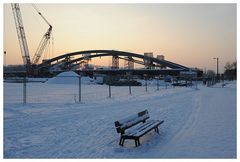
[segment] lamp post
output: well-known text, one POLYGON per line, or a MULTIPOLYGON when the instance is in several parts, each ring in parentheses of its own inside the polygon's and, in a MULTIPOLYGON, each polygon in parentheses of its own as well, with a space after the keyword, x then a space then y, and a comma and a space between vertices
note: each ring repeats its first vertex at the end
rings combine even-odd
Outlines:
POLYGON ((217 61, 217 81, 218 83, 219 73, 219 61, 218 63, 219 59, 218 57, 212 59, 216 59, 217 61))
POLYGON ((4 51, 4 64, 6 67, 6 51, 4 51))

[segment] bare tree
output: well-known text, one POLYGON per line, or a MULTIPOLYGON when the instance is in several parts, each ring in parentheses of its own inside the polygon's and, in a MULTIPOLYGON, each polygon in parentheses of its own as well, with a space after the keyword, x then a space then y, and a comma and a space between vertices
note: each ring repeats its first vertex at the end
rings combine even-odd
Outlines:
POLYGON ((231 80, 235 80, 236 79, 237 71, 237 62, 232 62, 234 63, 227 62, 225 66, 223 67, 225 68, 224 75, 225 79, 231 80))

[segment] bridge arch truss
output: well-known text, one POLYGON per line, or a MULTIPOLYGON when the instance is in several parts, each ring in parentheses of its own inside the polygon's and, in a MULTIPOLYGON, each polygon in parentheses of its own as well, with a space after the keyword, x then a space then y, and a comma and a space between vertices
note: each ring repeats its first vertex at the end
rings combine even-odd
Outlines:
MULTIPOLYGON (((98 57, 107 57, 105 56, 120 57, 118 58, 123 59, 130 58, 128 59, 134 61, 132 58, 136 58, 142 60, 150 60, 153 64, 153 66, 160 65, 167 67, 171 69, 175 69, 184 71, 188 71, 189 69, 188 67, 175 63, 165 60, 161 60, 153 57, 145 56, 140 54, 122 51, 110 50, 88 50, 86 51, 80 51, 69 53, 64 54, 45 61, 37 66, 39 70, 43 68, 45 69, 49 69, 55 66, 60 66, 58 65, 64 64, 64 67, 66 67, 70 69, 77 65, 84 63, 86 59, 87 60, 98 57)), ((141 61, 139 61, 139 62, 135 60, 135 64, 136 63, 140 63, 141 65, 141 61)))

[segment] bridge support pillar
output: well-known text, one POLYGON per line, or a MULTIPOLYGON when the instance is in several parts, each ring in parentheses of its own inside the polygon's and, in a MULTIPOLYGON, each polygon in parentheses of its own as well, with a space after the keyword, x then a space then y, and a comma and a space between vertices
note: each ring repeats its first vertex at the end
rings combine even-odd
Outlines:
POLYGON ((117 56, 113 56, 112 59, 112 68, 117 69, 119 69, 119 57, 117 56))
POLYGON ((127 69, 134 69, 134 65, 133 58, 131 57, 125 57, 124 68, 127 69))

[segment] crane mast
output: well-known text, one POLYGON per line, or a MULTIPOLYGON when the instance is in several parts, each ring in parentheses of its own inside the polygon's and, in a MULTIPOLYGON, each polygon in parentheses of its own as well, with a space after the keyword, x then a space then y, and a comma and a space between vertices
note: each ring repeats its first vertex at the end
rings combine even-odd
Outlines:
POLYGON ((26 67, 27 72, 29 72, 31 69, 31 62, 30 60, 28 47, 25 33, 23 25, 23 23, 20 10, 19 4, 15 3, 13 4, 11 4, 12 9, 14 17, 17 33, 20 46, 22 57, 24 64, 26 67))

